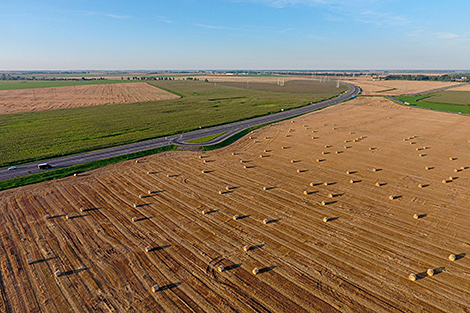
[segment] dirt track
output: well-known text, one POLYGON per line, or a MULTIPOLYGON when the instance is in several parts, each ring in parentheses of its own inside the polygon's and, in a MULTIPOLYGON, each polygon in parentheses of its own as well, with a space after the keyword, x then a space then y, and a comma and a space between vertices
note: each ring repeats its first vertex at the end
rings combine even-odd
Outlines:
POLYGON ((470 256, 469 207, 470 151, 468 117, 401 107, 381 98, 359 98, 353 101, 259 130, 229 147, 207 153, 173 152, 114 165, 81 176, 0 192, 0 215, 0 311, 15 312, 156 312, 160 311, 223 312, 248 311, 301 312, 470 312, 470 256), (422 273, 433 268, 436 274, 430 278, 422 273), (412 272, 419 277, 414 283, 407 278, 412 272), (154 283, 161 287, 159 292, 150 291, 154 283), (458 256, 454 263, 447 258, 451 253, 458 256), (256 267, 262 272, 256 276, 250 272, 256 267), (218 265, 224 265, 225 271, 217 272, 218 265), (250 245, 250 251, 243 251, 243 245, 250 245), (54 277, 56 269, 65 274, 54 277), (154 249, 145 253, 146 245, 154 249))
POLYGON ((172 99, 180 98, 179 96, 150 85, 146 83, 123 83, 121 84, 91 85, 64 87, 41 88, 14 90, 4 90, 0 91, 0 114, 6 114, 23 112, 38 111, 84 107, 111 104, 141 102, 172 99))

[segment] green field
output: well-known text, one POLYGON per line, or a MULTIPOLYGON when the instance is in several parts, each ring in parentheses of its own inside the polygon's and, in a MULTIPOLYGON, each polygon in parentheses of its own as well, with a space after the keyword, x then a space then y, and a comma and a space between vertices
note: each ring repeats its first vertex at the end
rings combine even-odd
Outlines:
MULTIPOLYGON (((249 89, 197 81, 158 81, 153 84, 183 95, 181 99, 129 104, 120 104, 82 108, 0 115, 0 163, 2 167, 41 160, 53 157, 72 154, 125 144, 231 122, 290 109, 326 99, 346 90, 346 85, 336 89, 334 83, 311 82, 311 87, 316 93, 281 91, 256 90, 253 83, 249 89)), ((258 89, 263 89, 261 85, 258 89)))
POLYGON ((37 88, 60 87, 68 86, 89 85, 111 84, 120 83, 126 83, 139 82, 141 81, 123 80, 63 80, 51 81, 29 80, 0 80, 0 90, 5 90, 28 89, 37 88))
POLYGON ((400 100, 411 104, 410 105, 421 107, 428 108, 441 111, 454 112, 470 113, 470 92, 458 91, 439 91, 431 94, 416 96, 401 96, 396 98, 400 100))

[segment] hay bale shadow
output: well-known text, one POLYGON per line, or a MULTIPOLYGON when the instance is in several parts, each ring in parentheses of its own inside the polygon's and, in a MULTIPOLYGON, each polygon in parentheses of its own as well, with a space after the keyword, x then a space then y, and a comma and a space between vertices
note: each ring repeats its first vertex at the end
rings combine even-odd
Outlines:
POLYGON ((37 260, 32 262, 31 264, 38 264, 47 262, 53 260, 57 258, 55 255, 54 257, 52 257, 40 259, 37 260))
POLYGON ((80 215, 70 216, 72 217, 68 218, 72 220, 73 219, 86 217, 91 215, 89 214, 82 214, 80 215))
POLYGON ((328 218, 327 222, 335 221, 336 220, 340 218, 338 217, 331 217, 329 218, 328 218))
POLYGON ((227 271, 228 271, 241 267, 242 264, 240 263, 238 264, 233 264, 228 266, 223 269, 227 271))
POLYGON ((259 245, 251 246, 249 250, 253 250, 260 249, 265 246, 265 244, 261 244, 259 245))
POLYGON ((278 219, 268 220, 266 224, 270 224, 279 222, 279 221, 283 219, 279 218, 278 219))
POLYGON ((423 272, 421 272, 417 274, 415 274, 416 278, 416 280, 419 280, 424 278, 428 276, 427 272, 425 271, 423 272))
POLYGON ((177 287, 183 283, 181 282, 176 282, 178 283, 173 283, 163 286, 159 288, 159 291, 169 290, 177 287))
POLYGON ((465 257, 466 255, 466 253, 461 253, 457 255, 455 255, 455 260, 459 260, 465 257))
POLYGON ((240 216, 236 219, 240 219, 238 220, 243 219, 250 217, 252 215, 242 215, 244 216, 240 216))
POLYGON ((418 215, 418 219, 419 219, 423 218, 427 216, 427 214, 418 214, 417 217, 418 215))
POLYGON ((137 222, 147 220, 149 220, 153 218, 152 216, 148 216, 150 217, 145 217, 139 218, 135 220, 137 222))
POLYGON ((258 273, 261 274, 268 272, 276 268, 278 266, 271 266, 267 267, 260 269, 258 273))
POLYGON ((436 268, 432 271, 434 271, 434 275, 437 275, 445 271, 445 267, 440 267, 436 268))
POLYGON ((73 274, 77 274, 83 271, 88 270, 90 269, 87 267, 83 267, 85 268, 76 269, 61 273, 60 277, 61 276, 68 276, 73 274))

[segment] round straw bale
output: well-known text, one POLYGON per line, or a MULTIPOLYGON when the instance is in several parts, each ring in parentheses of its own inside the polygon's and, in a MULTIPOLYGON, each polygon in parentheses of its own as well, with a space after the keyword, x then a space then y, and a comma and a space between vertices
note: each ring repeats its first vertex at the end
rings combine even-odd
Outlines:
POLYGON ((238 219, 238 215, 234 215, 233 218, 233 220, 237 220, 238 219))
POLYGON ((454 172, 459 172, 461 170, 457 169, 454 169, 454 172))
POLYGON ((232 189, 232 187, 230 186, 226 186, 226 189, 227 191, 232 189))
POLYGON ((447 182, 448 184, 448 181, 444 179, 443 181, 442 179, 442 183, 446 184, 447 182))
POLYGON ((430 168, 431 167, 425 166, 425 170, 429 170, 430 168))
POLYGON ((258 268, 254 268, 252 271, 253 274, 256 275, 260 272, 259 271, 258 268))
POLYGON ((243 249, 245 252, 250 250, 250 247, 247 245, 246 244, 243 248, 243 249))
POLYGON ((59 271, 57 271, 54 273, 56 277, 57 277, 61 276, 61 272, 59 271))
POLYGON ((71 219, 71 215, 69 214, 68 213, 65 217, 67 218, 65 219, 71 219))
POLYGON ((34 262, 33 261, 32 259, 28 259, 27 262, 28 265, 30 265, 34 262))
POLYGON ((144 196, 145 195, 141 194, 139 196, 140 199, 144 198, 144 196))
POLYGON ((381 185, 378 181, 377 183, 376 181, 375 186, 381 187, 381 185))
POLYGON ((159 290, 159 286, 155 284, 155 285, 152 286, 152 290, 153 292, 157 292, 159 290))
POLYGON ((413 217, 415 219, 419 219, 419 215, 418 214, 414 214, 413 217))
POLYGON ((149 252, 153 249, 149 246, 147 246, 145 249, 146 252, 149 252))
POLYGON ((148 190, 148 195, 151 195, 152 194, 152 190, 148 190))
POLYGON ((203 215, 208 213, 207 212, 206 210, 202 210, 202 212, 201 212, 203 215))
POLYGON ((139 205, 136 203, 134 203, 133 206, 135 208, 137 208, 139 205))
POLYGON ((417 278, 415 274, 411 274, 407 277, 412 281, 416 281, 417 278))
POLYGON ((326 205, 326 202, 325 201, 321 201, 321 205, 326 205))
POLYGON ((334 198, 334 195, 330 193, 331 194, 328 194, 329 199, 330 198, 334 198))
POLYGON ((47 213, 45 216, 45 219, 49 219, 50 217, 49 213, 48 215, 47 213))
POLYGON ((223 272, 224 271, 224 267, 225 266, 222 265, 218 266, 218 270, 219 272, 223 272))
POLYGON ((218 190, 220 191, 217 193, 222 194, 225 192, 223 190, 218 190))
POLYGON ((423 185, 422 184, 418 184, 419 189, 420 188, 423 188, 423 185))
POLYGON ((329 220, 329 218, 328 217, 324 217, 323 220, 323 222, 328 222, 329 220))
POLYGON ((269 221, 266 219, 264 219, 263 222, 263 224, 268 224, 269 221))
POLYGON ((309 195, 309 193, 306 189, 303 193, 305 195, 309 195))
POLYGON ((396 198, 392 195, 390 195, 389 198, 390 200, 394 200, 396 198))
POLYGON ((136 217, 132 217, 132 221, 135 222, 137 221, 137 218, 136 217))
POLYGON ((295 163, 295 159, 294 161, 292 158, 291 163, 295 163))
POLYGON ((268 189, 265 185, 263 188, 263 190, 267 190, 268 189))
POLYGON ((300 173, 302 171, 299 169, 297 169, 297 173, 300 173))
POLYGON ((139 163, 139 160, 136 160, 135 163, 139 163))
POLYGON ((77 175, 77 173, 74 173, 73 176, 76 177, 77 175))
POLYGON ((236 153, 234 152, 232 152, 232 155, 236 155, 236 153))
POLYGON ((329 184, 329 182, 324 182, 324 184, 323 182, 324 186, 328 186, 329 184))
POLYGON ((456 260, 456 256, 454 254, 450 254, 448 258, 449 260, 454 261, 456 260))
POLYGON ((244 168, 247 169, 248 168, 245 164, 244 168))
POLYGON ((428 276, 433 276, 434 274, 434 270, 432 269, 428 269, 426 272, 428 276))
POLYGON ((83 207, 81 207, 80 210, 80 212, 84 212, 87 210, 83 207))
POLYGON ((452 157, 450 157, 449 160, 453 161, 455 159, 452 157))

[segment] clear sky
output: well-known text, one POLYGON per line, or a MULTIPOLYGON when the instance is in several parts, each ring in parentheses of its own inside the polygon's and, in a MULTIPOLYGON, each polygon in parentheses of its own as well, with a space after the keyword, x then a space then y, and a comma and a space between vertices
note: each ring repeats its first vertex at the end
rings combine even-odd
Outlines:
POLYGON ((0 0, 0 70, 87 70, 116 69, 126 70, 253 69, 470 69, 470 1, 464 0, 205 0, 0 0))

